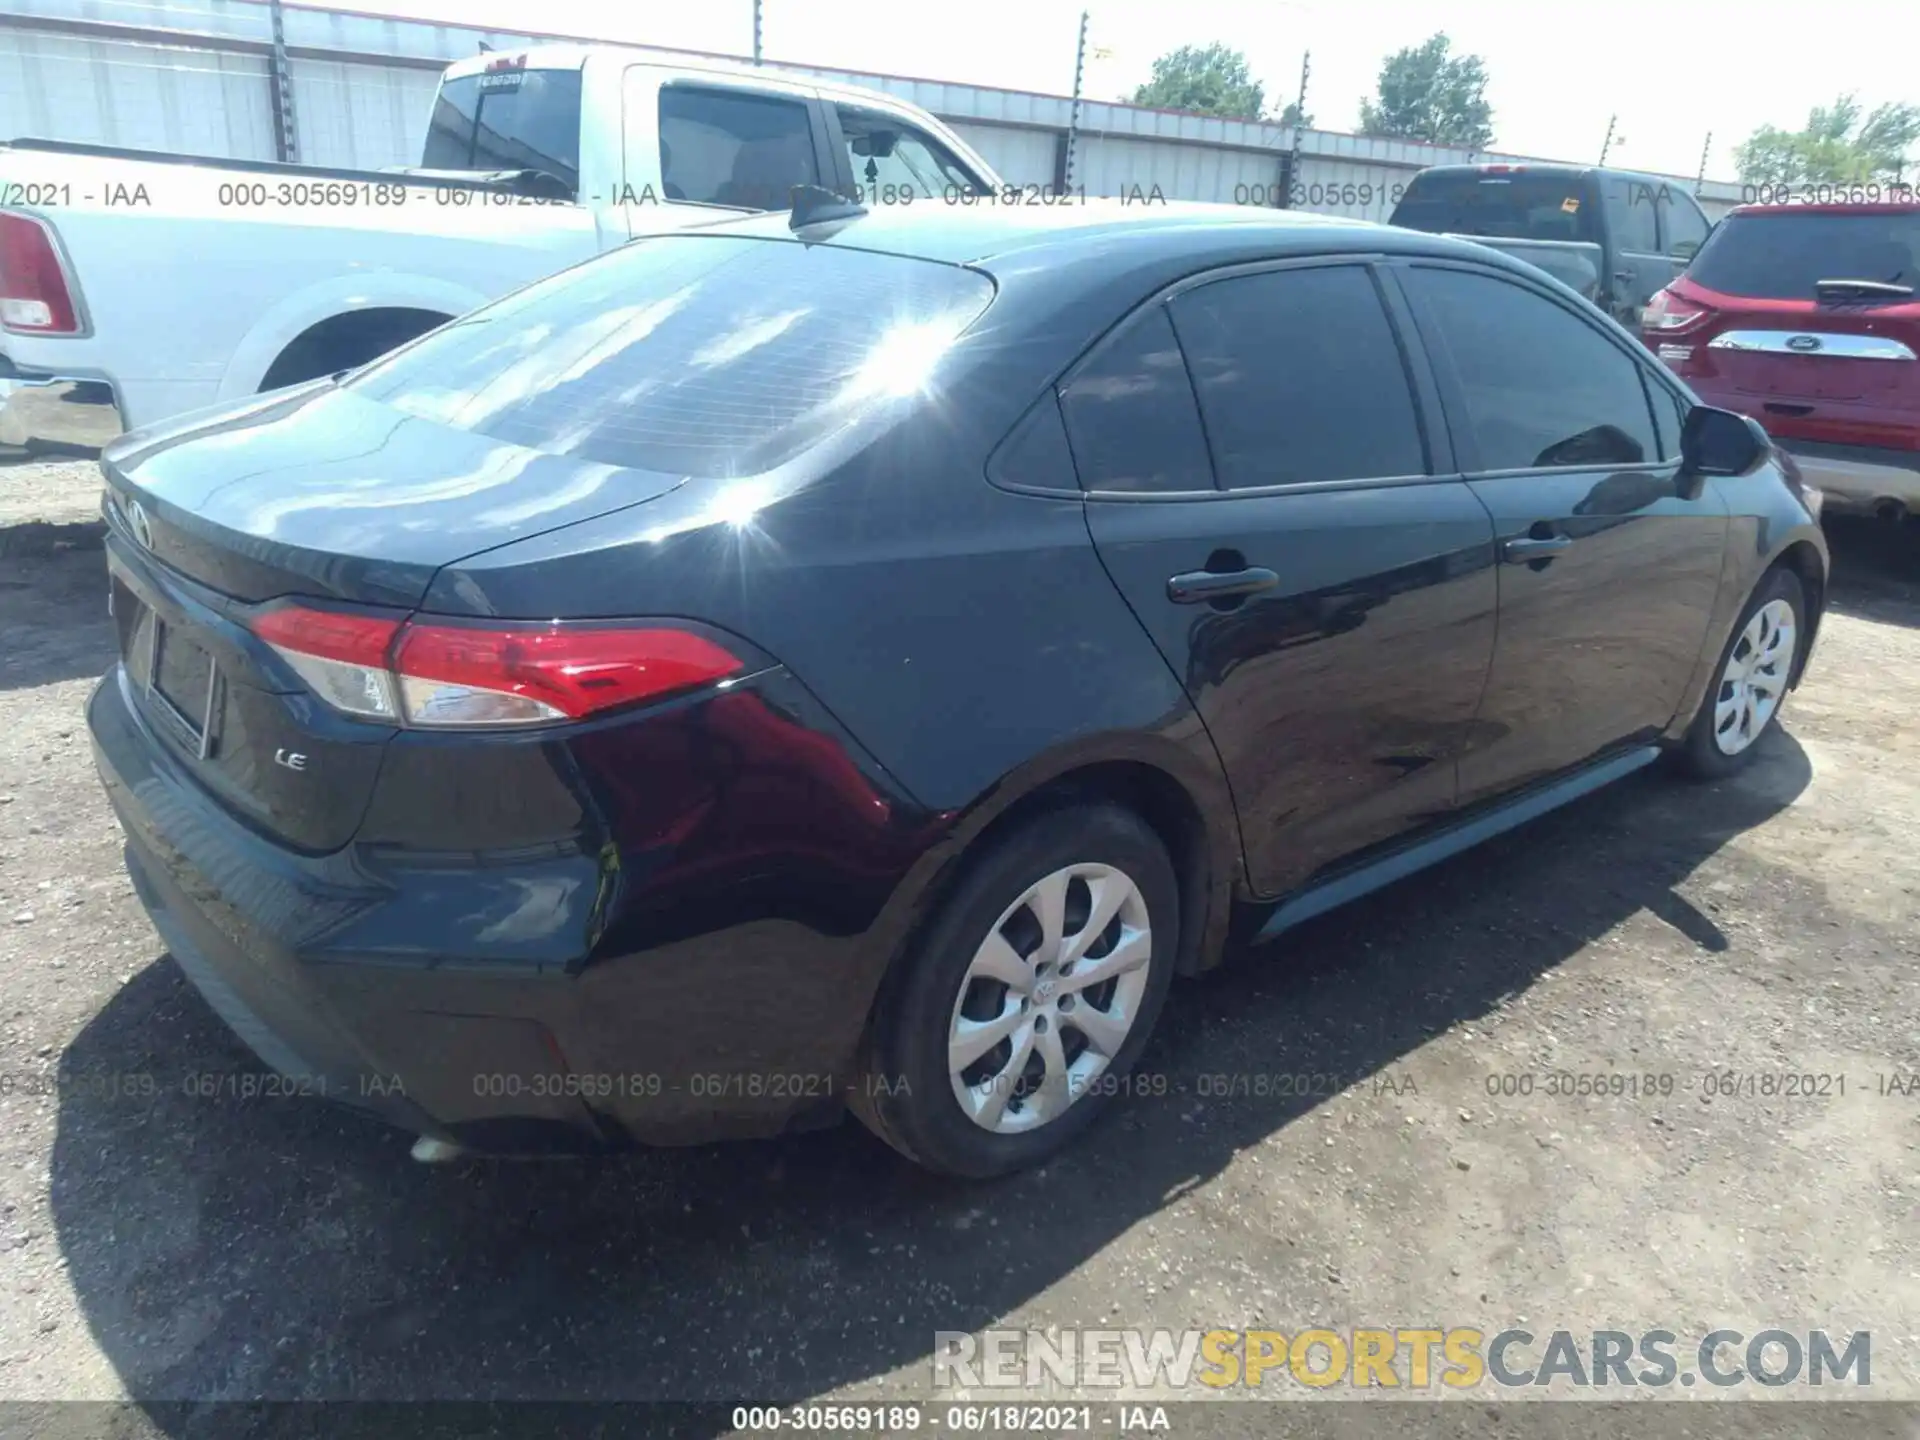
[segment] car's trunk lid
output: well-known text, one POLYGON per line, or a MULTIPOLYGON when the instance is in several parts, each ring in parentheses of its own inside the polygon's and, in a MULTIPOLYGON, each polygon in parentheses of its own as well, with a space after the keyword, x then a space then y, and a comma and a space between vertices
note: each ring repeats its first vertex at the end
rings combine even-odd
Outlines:
POLYGON ((441 566, 474 553, 656 497, 677 485, 681 477, 608 465, 534 449, 427 419, 324 383, 128 438, 103 456, 108 508, 125 514, 127 527, 163 564, 227 596, 254 601, 292 594, 396 606, 416 605, 441 566))
POLYGON ((365 812, 392 729, 329 710, 250 630, 264 603, 287 597, 411 611, 444 565, 488 549, 654 498, 677 485, 680 478, 546 453, 448 426, 323 384, 132 437, 104 457, 113 607, 131 703, 172 759, 241 819, 284 843, 315 854, 347 844, 365 812))

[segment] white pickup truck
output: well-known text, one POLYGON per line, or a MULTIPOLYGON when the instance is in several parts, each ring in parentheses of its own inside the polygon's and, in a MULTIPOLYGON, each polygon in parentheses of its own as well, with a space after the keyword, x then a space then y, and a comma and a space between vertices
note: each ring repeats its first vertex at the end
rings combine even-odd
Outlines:
POLYGON ((485 301, 643 234, 715 220, 732 211, 785 208, 800 183, 848 194, 947 198, 1001 188, 995 172, 952 131, 918 108, 879 93, 803 81, 747 66, 663 64, 656 54, 603 46, 545 46, 518 53, 481 53, 442 74, 419 167, 366 172, 18 139, 0 150, 0 449, 10 459, 89 451, 117 433, 203 406, 351 368, 485 301))

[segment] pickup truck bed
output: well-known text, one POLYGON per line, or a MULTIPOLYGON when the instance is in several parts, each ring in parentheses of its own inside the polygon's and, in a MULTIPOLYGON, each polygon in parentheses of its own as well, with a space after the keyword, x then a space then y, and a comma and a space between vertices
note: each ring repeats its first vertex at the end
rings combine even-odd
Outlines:
POLYGON ((1599 301, 1604 252, 1600 245, 1593 242, 1510 239, 1455 233, 1453 237, 1497 249, 1528 262, 1572 288, 1590 301, 1599 301))

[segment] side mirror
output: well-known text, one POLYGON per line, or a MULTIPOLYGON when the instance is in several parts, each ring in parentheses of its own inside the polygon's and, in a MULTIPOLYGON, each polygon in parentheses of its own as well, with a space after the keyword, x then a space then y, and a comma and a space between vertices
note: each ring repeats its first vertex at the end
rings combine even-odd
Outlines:
POLYGON ((1672 257, 1689 263, 1700 250, 1700 242, 1692 241, 1677 241, 1672 248, 1672 257))
POLYGON ((1744 474, 1762 462, 1770 452, 1772 443, 1763 426, 1751 417, 1697 404, 1689 412, 1683 425, 1680 442, 1681 461, 1680 474, 1687 476, 1735 476, 1744 474))

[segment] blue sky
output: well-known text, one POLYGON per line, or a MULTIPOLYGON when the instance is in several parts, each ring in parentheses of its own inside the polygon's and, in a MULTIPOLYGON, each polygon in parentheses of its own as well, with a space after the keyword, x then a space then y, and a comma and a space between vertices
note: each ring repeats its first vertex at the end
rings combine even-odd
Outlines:
MULTIPOLYGON (((1118 99, 1149 75, 1154 57, 1180 45, 1222 42, 1243 50, 1271 97, 1292 98, 1304 50, 1313 51, 1309 109, 1323 128, 1352 129, 1384 57, 1439 30, 1488 63, 1497 148, 1553 158, 1596 161, 1612 113, 1619 115, 1611 161, 1634 167, 1692 175, 1711 130, 1710 178, 1733 178, 1732 146, 1762 123, 1799 126, 1809 108, 1853 89, 1865 104, 1920 99, 1920 4, 1912 0, 1822 0, 1816 4, 1733 4, 1718 0, 1614 0, 1562 8, 1469 0, 1087 0, 1096 57, 1088 69, 1087 94, 1118 99)), ((1065 94, 1070 92, 1081 0, 968 0, 963 4, 906 4, 899 0, 763 0, 766 58, 1065 94)), ((651 0, 499 0, 340 0, 351 7, 510 28, 519 27, 742 54, 751 47, 751 0, 701 0, 670 6, 651 0)))

